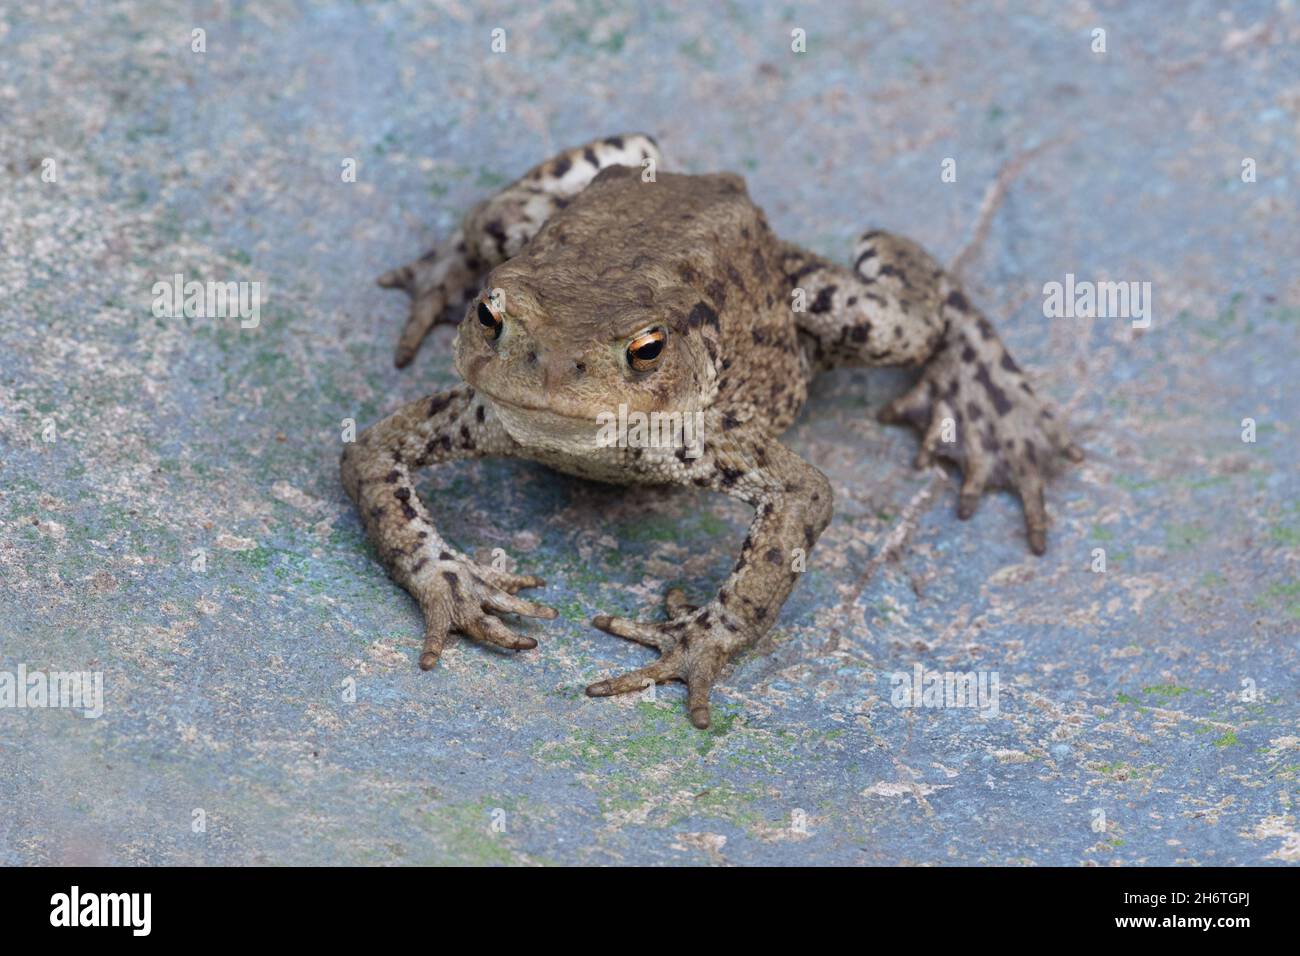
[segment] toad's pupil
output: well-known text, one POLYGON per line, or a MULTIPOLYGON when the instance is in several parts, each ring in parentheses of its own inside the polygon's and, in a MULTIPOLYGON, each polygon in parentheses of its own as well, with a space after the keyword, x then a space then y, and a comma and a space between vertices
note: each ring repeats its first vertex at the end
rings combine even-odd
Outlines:
POLYGON ((488 329, 495 329, 499 323, 497 319, 492 313, 489 307, 484 303, 480 303, 477 310, 478 318, 482 326, 488 329))
POLYGON ((637 346, 634 350, 635 357, 642 360, 649 360, 658 356, 662 349, 662 339, 654 339, 644 344, 637 346))

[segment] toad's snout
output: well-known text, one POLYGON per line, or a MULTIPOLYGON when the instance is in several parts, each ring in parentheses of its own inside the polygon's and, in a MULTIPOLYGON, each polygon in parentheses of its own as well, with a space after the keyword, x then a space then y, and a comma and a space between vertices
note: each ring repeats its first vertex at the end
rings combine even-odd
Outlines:
POLYGON ((535 373, 538 387, 542 393, 548 395, 559 389, 572 385, 586 373, 586 364, 562 350, 541 348, 534 346, 527 349, 524 358, 525 364, 535 373))

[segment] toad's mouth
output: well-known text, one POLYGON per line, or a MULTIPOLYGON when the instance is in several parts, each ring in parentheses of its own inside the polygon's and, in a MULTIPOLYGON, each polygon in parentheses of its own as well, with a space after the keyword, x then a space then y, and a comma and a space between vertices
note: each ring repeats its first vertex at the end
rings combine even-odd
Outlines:
POLYGON ((590 414, 581 415, 560 411, 553 406, 533 404, 518 400, 504 398, 480 386, 475 391, 482 393, 495 404, 503 406, 508 410, 518 410, 549 415, 578 422, 597 423, 597 416, 590 414))

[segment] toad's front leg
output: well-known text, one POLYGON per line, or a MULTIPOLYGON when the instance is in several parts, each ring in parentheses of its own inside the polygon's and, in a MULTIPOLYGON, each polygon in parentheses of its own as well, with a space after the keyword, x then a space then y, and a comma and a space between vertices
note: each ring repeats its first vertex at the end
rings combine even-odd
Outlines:
POLYGON ((667 594, 668 622, 646 623, 601 614, 592 621, 600 629, 658 650, 662 656, 654 663, 621 676, 594 683, 585 690, 589 696, 606 696, 644 689, 652 683, 680 680, 688 684, 688 707, 693 725, 702 729, 710 726, 709 693, 725 663, 742 649, 755 643, 772 627, 797 578, 796 562, 800 552, 805 556, 831 519, 833 491, 822 473, 760 430, 742 426, 707 447, 704 455, 690 466, 683 482, 717 489, 754 505, 756 513, 734 569, 715 598, 703 607, 692 607, 676 588, 667 594))
POLYGON ((509 613, 554 619, 556 611, 515 596, 515 591, 544 584, 540 578, 511 574, 477 563, 449 546, 439 535, 413 487, 410 470, 449 460, 513 454, 517 447, 493 415, 491 407, 466 386, 412 402, 364 432, 344 449, 340 472, 345 489, 359 509, 364 526, 380 558, 395 580, 410 592, 420 605, 426 623, 420 667, 432 668, 440 657, 450 629, 507 649, 535 648, 536 640, 513 633, 495 614, 509 613))

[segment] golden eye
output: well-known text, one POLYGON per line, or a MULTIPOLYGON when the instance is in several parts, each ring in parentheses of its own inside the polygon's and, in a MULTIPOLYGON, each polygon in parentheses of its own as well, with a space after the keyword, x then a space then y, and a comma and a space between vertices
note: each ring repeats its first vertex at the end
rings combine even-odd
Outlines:
POLYGON ((656 328, 637 335, 627 346, 627 356, 629 364, 634 370, 643 371, 651 369, 660 359, 667 336, 666 332, 661 328, 656 328))
POLYGON ((485 302, 480 302, 477 308, 477 316, 486 336, 489 340, 494 341, 500 337, 503 327, 503 321, 495 315, 489 305, 485 302))

